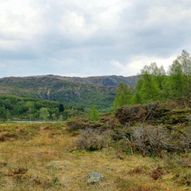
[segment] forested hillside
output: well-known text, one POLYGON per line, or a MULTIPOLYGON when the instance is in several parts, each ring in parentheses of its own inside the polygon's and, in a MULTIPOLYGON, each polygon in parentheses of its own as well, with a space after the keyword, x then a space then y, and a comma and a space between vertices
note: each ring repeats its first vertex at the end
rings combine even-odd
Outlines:
POLYGON ((0 79, 0 95, 13 95, 23 97, 28 97, 33 98, 50 100, 57 101, 65 105, 70 106, 86 108, 92 107, 90 106, 95 105, 100 109, 103 110, 110 108, 114 99, 115 95, 115 89, 120 83, 124 83, 132 87, 134 87, 137 81, 138 77, 124 77, 116 76, 94 77, 85 78, 69 77, 65 77, 49 75, 47 76, 43 76, 25 77, 21 78, 17 77, 4 78, 0 79))

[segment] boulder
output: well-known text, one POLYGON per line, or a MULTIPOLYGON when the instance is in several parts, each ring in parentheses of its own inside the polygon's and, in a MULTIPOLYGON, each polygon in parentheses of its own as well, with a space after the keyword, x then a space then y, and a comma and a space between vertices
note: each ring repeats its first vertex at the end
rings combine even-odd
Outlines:
POLYGON ((104 177, 101 173, 97 172, 92 172, 90 173, 89 173, 87 182, 89 183, 87 184, 94 184, 98 183, 102 181, 104 177))

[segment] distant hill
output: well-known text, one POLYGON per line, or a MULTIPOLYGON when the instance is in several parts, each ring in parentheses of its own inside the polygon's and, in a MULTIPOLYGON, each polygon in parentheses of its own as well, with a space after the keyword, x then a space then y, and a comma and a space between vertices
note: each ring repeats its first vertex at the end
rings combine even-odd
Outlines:
POLYGON ((85 78, 75 77, 66 77, 50 75, 43 76, 21 77, 9 77, 0 79, 0 95, 6 95, 35 98, 49 100, 57 101, 66 105, 77 107, 88 107, 92 105, 96 105, 100 108, 106 108, 110 107, 115 95, 115 91, 117 86, 121 83, 125 83, 132 87, 134 87, 138 79, 138 76, 127 77, 119 76, 111 76, 89 77, 85 78))

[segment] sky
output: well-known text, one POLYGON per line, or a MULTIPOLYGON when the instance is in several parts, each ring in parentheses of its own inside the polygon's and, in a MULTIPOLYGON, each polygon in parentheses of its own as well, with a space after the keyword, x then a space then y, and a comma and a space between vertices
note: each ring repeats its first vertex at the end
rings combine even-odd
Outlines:
POLYGON ((83 76, 118 75, 129 76, 138 74, 141 68, 152 62, 156 62, 159 66, 163 65, 166 70, 176 57, 180 54, 183 49, 191 52, 191 0, 0 0, 0 77, 11 76, 26 76, 51 74, 67 76, 83 76))

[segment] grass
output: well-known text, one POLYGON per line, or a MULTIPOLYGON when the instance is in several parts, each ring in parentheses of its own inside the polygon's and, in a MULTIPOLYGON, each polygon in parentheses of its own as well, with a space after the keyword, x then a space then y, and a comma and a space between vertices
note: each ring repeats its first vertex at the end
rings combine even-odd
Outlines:
POLYGON ((178 191, 191 190, 189 183, 191 171, 191 157, 189 154, 180 156, 167 157, 162 159, 160 158, 143 157, 140 155, 124 155, 122 158, 118 156, 116 149, 112 148, 108 148, 101 151, 92 152, 78 151, 74 149, 74 142, 78 135, 71 134, 66 129, 64 124, 59 123, 57 124, 1 124, 0 127, 0 151, 0 190, 5 191, 42 191, 46 190, 55 191, 59 190, 72 191, 95 191, 99 190, 104 191, 178 191), (93 171, 100 172, 104 177, 103 181, 98 184, 92 185, 87 184, 87 175, 93 171), (153 172, 155 178, 153 178, 153 172))

